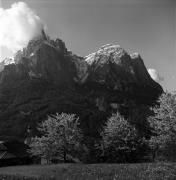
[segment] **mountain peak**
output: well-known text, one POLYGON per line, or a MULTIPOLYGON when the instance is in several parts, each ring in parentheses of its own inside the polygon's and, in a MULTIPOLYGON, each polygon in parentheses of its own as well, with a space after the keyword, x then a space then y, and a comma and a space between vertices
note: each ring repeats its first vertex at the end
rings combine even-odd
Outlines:
POLYGON ((130 54, 130 56, 132 59, 139 58, 141 59, 141 57, 139 53, 137 52, 130 54))
POLYGON ((101 46, 98 50, 98 51, 88 55, 88 56, 85 57, 85 61, 89 64, 91 65, 95 59, 94 57, 97 56, 103 56, 110 57, 112 55, 120 58, 121 57, 125 55, 126 53, 126 52, 122 47, 121 49, 120 45, 112 44, 108 44, 101 46))

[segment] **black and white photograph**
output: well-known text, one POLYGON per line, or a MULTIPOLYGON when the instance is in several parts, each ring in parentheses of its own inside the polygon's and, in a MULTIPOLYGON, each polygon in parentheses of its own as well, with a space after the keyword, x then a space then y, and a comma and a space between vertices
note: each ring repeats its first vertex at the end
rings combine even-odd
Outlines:
POLYGON ((176 0, 0 0, 0 180, 176 180, 176 0))

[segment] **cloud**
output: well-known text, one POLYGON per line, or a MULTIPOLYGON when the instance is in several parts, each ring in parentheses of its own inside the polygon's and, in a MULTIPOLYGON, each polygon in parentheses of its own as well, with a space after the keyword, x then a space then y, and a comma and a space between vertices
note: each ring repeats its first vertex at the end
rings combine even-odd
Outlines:
POLYGON ((148 69, 148 73, 150 74, 151 78, 157 82, 165 81, 164 80, 164 78, 159 74, 157 70, 153 69, 149 68, 151 69, 148 69))
POLYGON ((18 2, 11 5, 10 9, 6 9, 0 8, 0 47, 3 46, 7 48, 15 53, 17 51, 25 47, 31 39, 41 34, 41 30, 44 28, 44 24, 40 18, 26 3, 22 2, 18 2))

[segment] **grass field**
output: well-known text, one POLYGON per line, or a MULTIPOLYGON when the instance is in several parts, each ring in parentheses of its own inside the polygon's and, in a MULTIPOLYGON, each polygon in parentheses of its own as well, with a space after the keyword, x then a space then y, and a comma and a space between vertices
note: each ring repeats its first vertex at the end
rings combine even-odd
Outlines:
POLYGON ((39 166, 41 165, 24 166, 20 166, 6 167, 0 168, 0 180, 4 178, 3 180, 8 179, 12 180, 14 178, 20 180, 25 179, 34 180, 41 179, 50 180, 48 179, 55 180, 111 180, 176 180, 176 163, 145 163, 143 164, 90 164, 86 165, 82 164, 65 164, 51 165, 47 165, 39 166))

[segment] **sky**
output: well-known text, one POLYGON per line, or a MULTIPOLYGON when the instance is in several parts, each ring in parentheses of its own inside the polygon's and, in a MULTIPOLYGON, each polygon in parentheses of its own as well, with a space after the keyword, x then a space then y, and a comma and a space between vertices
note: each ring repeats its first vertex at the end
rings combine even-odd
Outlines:
MULTIPOLYGON (((111 43, 118 44, 130 53, 137 52, 141 55, 147 68, 152 68, 157 70, 164 81, 160 82, 164 89, 171 91, 176 90, 176 5, 175 0, 22 0, 25 2, 36 12, 45 23, 47 27, 47 33, 53 38, 61 38, 69 49, 78 55, 85 56, 99 49, 102 45, 111 43)), ((2 8, 8 8, 16 1, 12 0, 0 0, 2 8)), ((1 58, 7 57, 12 55, 10 51, 3 47, 1 47, 1 58)))

